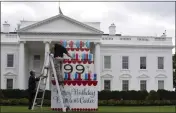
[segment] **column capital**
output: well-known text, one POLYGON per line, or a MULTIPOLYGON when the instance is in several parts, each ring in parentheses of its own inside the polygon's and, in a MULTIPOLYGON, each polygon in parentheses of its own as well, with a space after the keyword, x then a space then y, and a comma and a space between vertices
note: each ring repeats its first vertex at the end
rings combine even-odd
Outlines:
POLYGON ((46 43, 50 43, 49 44, 53 41, 49 40, 45 40, 42 42, 46 44, 46 43))
POLYGON ((100 42, 94 42, 95 45, 100 45, 102 43, 100 42))
POLYGON ((25 41, 20 40, 18 43, 20 44, 21 43, 25 44, 27 42, 25 41))

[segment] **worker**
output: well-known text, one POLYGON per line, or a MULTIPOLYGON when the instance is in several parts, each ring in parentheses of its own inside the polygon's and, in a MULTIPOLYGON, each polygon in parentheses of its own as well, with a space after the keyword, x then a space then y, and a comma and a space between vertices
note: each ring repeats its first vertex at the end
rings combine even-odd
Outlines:
POLYGON ((51 53, 55 54, 53 55, 54 57, 54 64, 56 72, 57 77, 58 79, 59 85, 60 85, 64 86, 64 78, 62 74, 62 67, 64 58, 63 57, 65 53, 68 57, 72 58, 70 54, 68 53, 67 49, 63 46, 62 46, 61 42, 54 44, 54 47, 51 48, 51 53))
POLYGON ((29 101, 29 104, 28 109, 31 110, 32 109, 32 105, 35 97, 36 91, 36 82, 40 80, 38 79, 41 77, 37 77, 36 79, 35 72, 36 71, 32 70, 30 72, 30 76, 28 82, 28 87, 29 99, 28 97, 29 101))

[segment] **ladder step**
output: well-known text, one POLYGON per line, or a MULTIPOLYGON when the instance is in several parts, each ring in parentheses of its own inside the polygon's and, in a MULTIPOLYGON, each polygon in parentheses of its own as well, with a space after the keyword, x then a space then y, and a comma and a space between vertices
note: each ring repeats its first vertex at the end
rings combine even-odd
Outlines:
POLYGON ((46 85, 46 83, 40 83, 40 85, 46 85))
POLYGON ((44 92, 45 91, 41 89, 37 90, 40 92, 44 92))
POLYGON ((41 105, 34 105, 37 107, 41 107, 41 105))
POLYGON ((46 76, 42 76, 42 79, 46 79, 48 77, 46 76))
POLYGON ((43 99, 41 98, 35 98, 38 100, 43 99))
POLYGON ((45 66, 44 69, 49 69, 49 67, 47 66, 45 66))

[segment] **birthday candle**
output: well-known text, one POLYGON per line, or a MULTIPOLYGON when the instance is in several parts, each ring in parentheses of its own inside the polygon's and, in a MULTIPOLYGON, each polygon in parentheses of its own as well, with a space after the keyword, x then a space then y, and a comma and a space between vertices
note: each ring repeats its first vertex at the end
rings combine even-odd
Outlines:
POLYGON ((77 73, 75 73, 75 80, 77 80, 77 73))
POLYGON ((78 53, 76 53, 76 60, 78 60, 78 53))
POLYGON ((89 74, 85 73, 85 80, 88 80, 88 75, 89 74))
POLYGON ((91 80, 91 77, 89 72, 88 75, 88 80, 91 80))
POLYGON ((75 73, 71 74, 71 79, 74 80, 74 74, 75 73))
POLYGON ((91 54, 89 52, 88 56, 88 60, 91 61, 91 54))
POLYGON ((80 48, 84 47, 83 46, 83 42, 81 40, 80 42, 80 48))
POLYGON ((84 53, 84 60, 86 60, 86 53, 84 53))
POLYGON ((77 41, 76 43, 76 47, 79 48, 80 46, 80 41, 77 41))
POLYGON ((97 74, 94 74, 94 80, 98 79, 97 78, 97 74))
POLYGON ((72 41, 71 40, 69 44, 70 48, 74 48, 73 47, 74 42, 72 41))
POLYGON ((65 80, 67 80, 68 79, 67 74, 66 72, 65 74, 65 80))
POLYGON ((82 53, 82 60, 84 60, 84 53, 82 53))
POLYGON ((90 46, 90 44, 88 40, 86 43, 86 47, 89 48, 90 46))
POLYGON ((75 58, 75 53, 73 51, 72 56, 74 60, 75 58))
POLYGON ((91 61, 93 61, 93 54, 91 54, 91 61))
POLYGON ((78 76, 78 80, 81 80, 81 74, 79 72, 78 76))
POLYGON ((64 39, 63 44, 63 46, 66 47, 67 45, 67 43, 64 39))
POLYGON ((68 80, 71 80, 71 76, 69 72, 68 75, 68 80))
POLYGON ((86 60, 88 60, 88 53, 86 53, 86 60))
POLYGON ((60 41, 61 45, 63 45, 63 41, 61 39, 60 41))

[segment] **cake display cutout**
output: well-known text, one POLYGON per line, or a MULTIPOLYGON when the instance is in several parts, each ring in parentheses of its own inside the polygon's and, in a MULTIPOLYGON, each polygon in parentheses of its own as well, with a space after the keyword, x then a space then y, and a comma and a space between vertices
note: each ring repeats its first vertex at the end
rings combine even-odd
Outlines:
MULTIPOLYGON (((97 75, 94 70, 94 59, 93 55, 90 51, 90 42, 88 41, 78 41, 80 40, 74 41, 68 41, 62 40, 61 43, 67 50, 72 56, 73 59, 68 58, 70 57, 64 56, 63 67, 64 87, 69 99, 70 106, 72 111, 94 111, 98 110, 98 98, 97 79, 97 75)), ((56 81, 52 77, 51 84, 51 109, 54 110, 61 111, 62 109, 60 101, 57 93, 58 93, 56 86, 56 81)), ((65 98, 64 101, 66 101, 65 98)))

